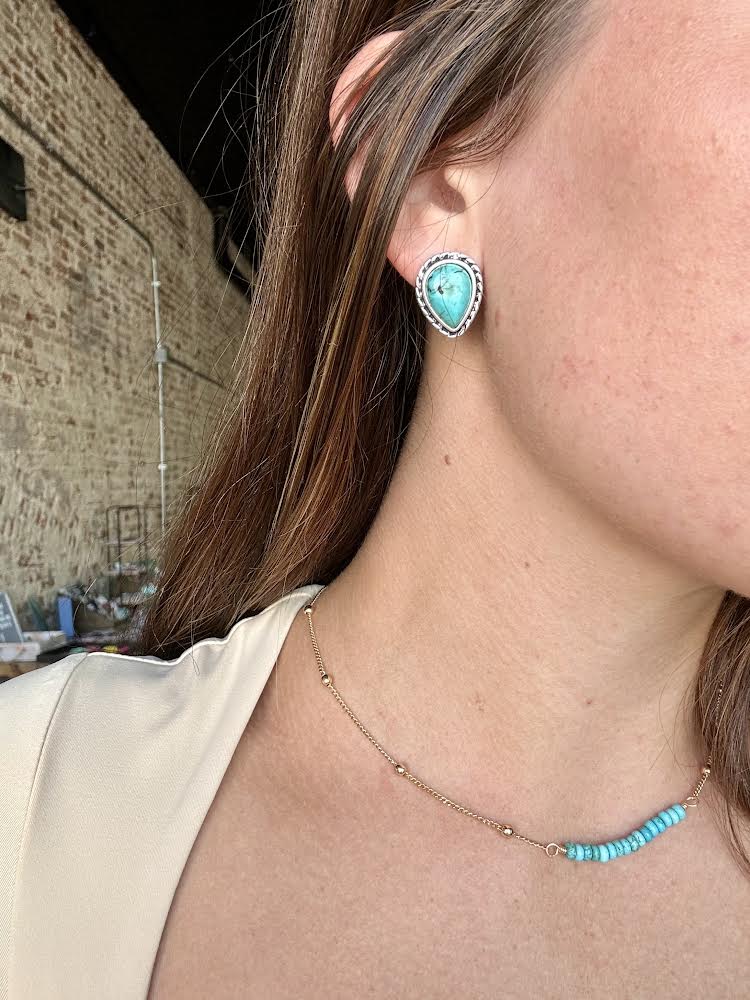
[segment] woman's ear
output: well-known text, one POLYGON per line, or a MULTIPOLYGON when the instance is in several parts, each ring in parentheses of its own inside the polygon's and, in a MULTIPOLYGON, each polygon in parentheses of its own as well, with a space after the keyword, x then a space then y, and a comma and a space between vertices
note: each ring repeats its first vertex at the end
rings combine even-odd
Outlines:
MULTIPOLYGON (((366 90, 370 80, 376 76, 378 70, 387 59, 387 52, 402 33, 400 30, 377 35, 364 44, 346 66, 338 80, 332 96, 329 114, 332 141, 335 146, 352 111, 366 90)), ((359 181, 365 150, 360 149, 349 165, 346 175, 346 186, 349 199, 352 200, 359 181)))
MULTIPOLYGON (((413 178, 406 192, 387 254, 389 261, 410 284, 414 285, 421 265, 431 255, 446 250, 459 250, 479 260, 481 256, 476 231, 465 210, 471 201, 469 187, 473 181, 469 167, 454 167, 450 170, 441 167, 426 171, 413 178)), ((377 35, 364 44, 347 65, 338 80, 332 97, 329 114, 332 141, 336 146, 346 121, 370 82, 387 60, 388 50, 403 32, 394 31, 377 35)), ((348 196, 352 200, 360 180, 366 149, 358 149, 348 167, 345 180, 348 196)))

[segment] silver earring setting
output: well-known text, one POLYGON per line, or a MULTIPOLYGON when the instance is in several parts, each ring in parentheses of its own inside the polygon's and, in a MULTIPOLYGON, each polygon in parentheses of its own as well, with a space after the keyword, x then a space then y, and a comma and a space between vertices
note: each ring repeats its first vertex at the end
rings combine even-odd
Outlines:
POLYGON ((483 293, 483 280, 481 270, 475 261, 466 254, 451 251, 435 254, 425 261, 418 274, 415 287, 418 304, 428 321, 440 332, 451 339, 463 334, 473 321, 479 309, 483 293))

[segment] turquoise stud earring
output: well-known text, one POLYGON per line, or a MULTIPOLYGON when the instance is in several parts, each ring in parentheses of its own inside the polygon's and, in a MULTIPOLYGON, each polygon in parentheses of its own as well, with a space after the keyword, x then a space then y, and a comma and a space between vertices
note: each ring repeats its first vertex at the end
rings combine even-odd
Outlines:
POLYGON ((483 281, 480 268, 470 256, 456 252, 443 252, 434 255, 424 262, 417 277, 415 289, 418 303, 426 318, 438 331, 451 338, 462 335, 474 319, 478 311, 483 293, 483 281))

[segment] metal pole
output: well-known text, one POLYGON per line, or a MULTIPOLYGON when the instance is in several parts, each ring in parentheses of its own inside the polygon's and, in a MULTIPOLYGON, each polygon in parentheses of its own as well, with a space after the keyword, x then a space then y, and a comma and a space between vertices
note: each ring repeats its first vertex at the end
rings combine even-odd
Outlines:
POLYGON ((166 472, 167 468, 166 457, 165 432, 164 379, 164 363, 168 360, 167 349, 162 345, 161 336, 160 297, 159 291, 160 285, 158 274, 158 264, 156 255, 152 253, 152 278, 154 309, 155 333, 156 342, 155 359, 157 367, 158 391, 159 431, 159 461, 161 508, 161 519, 162 537, 166 529, 166 472))

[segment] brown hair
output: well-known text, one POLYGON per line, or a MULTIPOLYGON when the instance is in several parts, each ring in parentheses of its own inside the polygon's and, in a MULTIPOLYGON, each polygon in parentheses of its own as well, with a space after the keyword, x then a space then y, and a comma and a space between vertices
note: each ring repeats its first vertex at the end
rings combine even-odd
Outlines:
MULTIPOLYGON (((308 582, 330 582, 358 550, 387 489, 415 401, 423 359, 424 325, 412 289, 387 262, 386 253, 406 189, 419 170, 495 155, 509 145, 542 100, 546 86, 596 22, 594 0, 295 0, 274 44, 279 54, 265 91, 265 110, 254 146, 256 170, 254 208, 265 244, 246 334, 216 436, 163 540, 157 592, 147 608, 136 651, 170 659, 203 637, 224 635, 237 620, 254 614, 285 593, 308 582), (385 62, 361 91, 335 147, 330 139, 329 108, 334 86, 349 59, 375 34, 402 29, 385 62), (343 180, 356 151, 366 150, 356 194, 350 203, 343 180)), ((711 629, 694 689, 691 711, 696 733, 712 751, 714 782, 724 794, 725 826, 736 857, 750 871, 734 812, 750 817, 750 600, 728 591, 711 629), (720 685, 724 688, 719 717, 709 711, 720 685)))

